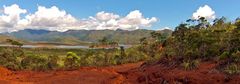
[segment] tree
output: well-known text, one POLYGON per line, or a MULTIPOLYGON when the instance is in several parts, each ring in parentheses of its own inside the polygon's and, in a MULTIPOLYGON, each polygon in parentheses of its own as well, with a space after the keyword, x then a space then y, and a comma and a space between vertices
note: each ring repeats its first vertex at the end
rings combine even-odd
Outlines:
POLYGON ((104 37, 98 41, 100 43, 104 45, 106 45, 109 41, 107 37, 104 37))
POLYGON ((147 39, 148 38, 144 37, 139 40, 141 45, 147 45, 148 44, 147 39))
POLYGON ((5 40, 12 45, 17 46, 20 48, 24 45, 23 44, 17 41, 10 39, 5 40))

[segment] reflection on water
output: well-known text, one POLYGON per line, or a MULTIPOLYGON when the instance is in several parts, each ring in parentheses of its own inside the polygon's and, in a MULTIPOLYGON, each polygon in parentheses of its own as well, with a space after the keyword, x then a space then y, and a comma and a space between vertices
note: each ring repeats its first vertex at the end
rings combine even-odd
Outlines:
MULTIPOLYGON (((74 46, 68 45, 61 45, 47 46, 31 45, 23 45, 22 48, 56 48, 69 49, 93 49, 88 47, 90 46, 75 45, 74 46)), ((0 47, 10 47, 13 45, 1 44, 0 43, 0 47)), ((122 47, 127 48, 131 47, 131 45, 122 45, 122 44, 119 46, 124 46, 122 47)))

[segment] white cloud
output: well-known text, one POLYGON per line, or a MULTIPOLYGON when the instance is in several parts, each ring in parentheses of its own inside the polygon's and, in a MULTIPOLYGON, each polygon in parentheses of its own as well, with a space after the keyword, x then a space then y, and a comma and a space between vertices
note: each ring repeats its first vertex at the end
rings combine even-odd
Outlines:
POLYGON ((42 6, 38 6, 38 7, 37 11, 31 14, 29 13, 27 14, 27 10, 25 9, 21 9, 18 5, 14 4, 10 6, 4 6, 2 15, 0 15, 0 32, 11 32, 21 30, 26 28, 39 29, 44 29, 53 31, 57 31, 78 30, 82 29, 91 30, 98 30, 109 29, 114 30, 119 29, 132 30, 141 28, 146 27, 152 27, 150 26, 158 20, 154 17, 150 18, 145 18, 139 10, 131 11, 128 15, 124 17, 120 17, 119 15, 102 11, 97 13, 95 16, 90 16, 89 18, 85 19, 78 19, 74 17, 70 14, 63 10, 60 10, 57 6, 53 6, 49 8, 42 6), (21 18, 19 14, 26 14, 26 15, 25 16, 21 18))
MULTIPOLYGON (((25 21, 26 21, 26 27, 27 26, 31 28, 42 28, 46 29, 47 28, 49 30, 61 31, 65 31, 69 28, 74 27, 74 23, 78 22, 76 21, 78 20, 74 18, 74 17, 69 14, 68 14, 63 10, 61 10, 55 6, 53 6, 49 8, 44 7, 42 6, 38 6, 38 10, 33 14, 29 14, 25 17, 24 21, 25 21)), ((25 23, 25 22, 22 22, 24 23, 25 23)))
POLYGON ((130 12, 127 16, 119 20, 119 25, 121 28, 128 29, 139 29, 141 27, 150 27, 152 24, 153 23, 157 21, 157 18, 156 17, 148 18, 144 18, 144 17, 140 11, 139 10, 135 10, 135 11, 130 12))
POLYGON ((96 17, 90 17, 94 20, 93 23, 96 22, 94 23, 99 24, 94 27, 96 30, 109 29, 116 30, 116 29, 133 30, 138 29, 144 27, 151 27, 151 25, 157 21, 157 18, 156 17, 148 18, 144 18, 144 17, 140 11, 139 10, 135 10, 131 12, 126 16, 125 17, 121 17, 118 15, 112 13, 108 13, 102 12, 97 13, 96 17), (100 17, 102 18, 99 18, 100 17))
POLYGON ((195 13, 194 11, 192 18, 195 19, 199 19, 199 17, 205 17, 207 19, 215 19, 216 17, 214 9, 213 11, 212 8, 207 5, 203 5, 205 6, 199 7, 199 8, 195 13))
POLYGON ((18 29, 19 28, 15 28, 18 24, 18 23, 20 20, 20 14, 24 14, 27 13, 27 10, 23 9, 21 9, 18 5, 14 4, 10 6, 3 6, 2 15, 0 15, 0 32, 8 32, 17 31, 18 29))
POLYGON ((172 28, 168 27, 162 27, 164 28, 160 28, 156 30, 163 30, 167 29, 170 30, 174 30, 172 28))
POLYGON ((96 18, 101 21, 107 21, 112 19, 116 19, 120 17, 121 16, 111 13, 105 13, 103 10, 102 12, 98 12, 96 15, 96 18))

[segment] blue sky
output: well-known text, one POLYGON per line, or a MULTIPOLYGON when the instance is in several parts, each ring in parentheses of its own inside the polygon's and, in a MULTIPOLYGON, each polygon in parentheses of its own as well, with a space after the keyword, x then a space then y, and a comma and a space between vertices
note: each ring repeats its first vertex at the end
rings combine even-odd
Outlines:
MULTIPOLYGON (((179 24, 187 19, 192 18, 193 13, 197 11, 201 6, 207 5, 215 12, 215 16, 218 17, 224 16, 231 20, 232 20, 240 16, 240 13, 239 8, 240 10, 239 0, 0 0, 0 8, 3 9, 3 6, 9 6, 13 4, 17 4, 20 8, 28 10, 27 11, 27 12, 32 14, 38 10, 38 6, 43 6, 47 8, 49 8, 53 6, 55 6, 61 10, 64 10, 69 14, 78 19, 88 18, 90 16, 94 16, 99 12, 104 11, 109 13, 113 13, 123 17, 129 14, 131 11, 138 10, 142 13, 145 18, 157 17, 158 21, 153 23, 152 24, 150 28, 151 29, 157 29, 165 27, 168 27, 173 28, 179 24)), ((25 14, 21 15, 23 17, 24 15, 25 14)))

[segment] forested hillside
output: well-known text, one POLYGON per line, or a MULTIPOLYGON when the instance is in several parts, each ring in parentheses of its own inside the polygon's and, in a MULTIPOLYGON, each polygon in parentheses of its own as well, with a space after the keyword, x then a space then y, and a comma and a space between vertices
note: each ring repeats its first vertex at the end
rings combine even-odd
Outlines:
MULTIPOLYGON (((154 31, 155 30, 148 30, 142 29, 130 31, 126 30, 119 30, 121 29, 114 31, 116 30, 71 30, 64 32, 51 31, 43 30, 38 30, 26 29, 17 32, 9 33, 8 35, 21 39, 27 40, 35 42, 57 42, 69 44, 77 44, 87 42, 96 42, 100 39, 104 38, 105 37, 109 39, 120 43, 121 44, 135 44, 139 43, 139 39, 150 36, 150 33, 154 31)), ((169 35, 173 31, 165 29, 159 32, 165 33, 169 35)))
POLYGON ((206 18, 202 17, 197 20, 190 19, 176 27, 175 31, 173 32, 171 36, 163 38, 161 38, 161 34, 156 34, 152 37, 159 39, 154 42, 155 41, 148 40, 146 39, 142 41, 142 46, 143 44, 142 51, 143 51, 147 53, 152 57, 161 55, 160 58, 161 56, 160 62, 166 64, 176 66, 180 66, 184 68, 186 70, 190 70, 198 68, 199 64, 201 64, 201 62, 212 61, 216 61, 216 69, 222 72, 224 72, 230 74, 236 74, 240 73, 240 20, 238 19, 232 22, 228 22, 224 17, 214 20, 212 25, 206 18), (163 46, 160 49, 159 46, 163 46))

